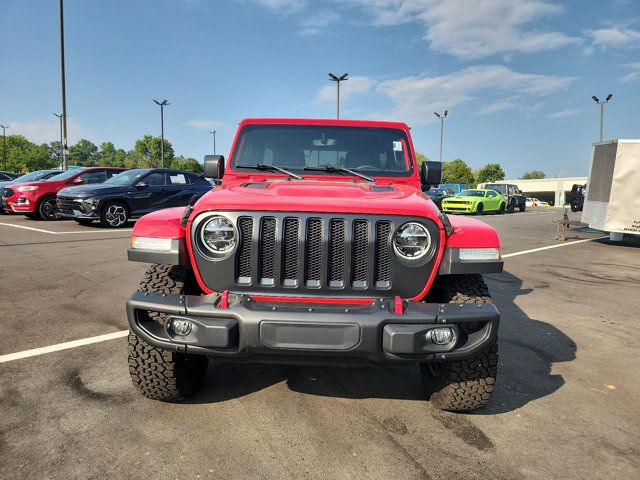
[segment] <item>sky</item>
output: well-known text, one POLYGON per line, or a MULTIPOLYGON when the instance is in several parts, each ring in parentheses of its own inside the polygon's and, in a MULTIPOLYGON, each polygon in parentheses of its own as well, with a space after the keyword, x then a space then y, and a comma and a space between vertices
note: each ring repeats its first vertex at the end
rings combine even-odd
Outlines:
MULTIPOLYGON (((217 131, 217 153, 228 154, 238 122, 246 117, 335 117, 335 83, 328 80, 328 72, 350 75, 341 85, 341 117, 401 121, 410 124, 416 149, 438 160, 440 125, 433 112, 449 111, 445 122, 444 160, 461 158, 476 169, 489 162, 500 162, 509 178, 518 178, 525 171, 538 169, 550 176, 586 176, 592 143, 599 139, 599 108, 590 96, 614 96, 605 107, 605 138, 640 138, 640 0, 576 0, 563 2, 550 0, 121 0, 101 1, 65 0, 65 45, 69 144, 84 137, 96 143, 108 140, 127 150, 145 134, 160 135, 160 111, 153 98, 171 102, 165 109, 165 134, 177 153, 200 159, 213 151, 212 129, 217 131)), ((58 0, 0 0, 0 123, 10 126, 6 134, 19 133, 38 143, 59 139, 60 87, 58 0)))

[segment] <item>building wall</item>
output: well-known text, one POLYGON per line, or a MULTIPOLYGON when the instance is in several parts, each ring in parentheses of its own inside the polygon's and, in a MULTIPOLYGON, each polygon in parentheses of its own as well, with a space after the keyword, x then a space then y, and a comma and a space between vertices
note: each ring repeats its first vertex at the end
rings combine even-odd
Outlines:
POLYGON ((570 192, 574 184, 587 184, 587 177, 565 177, 561 178, 552 178, 525 180, 519 179, 507 179, 490 183, 514 184, 528 197, 535 197, 541 200, 549 201, 553 201, 555 206, 560 206, 564 205, 567 196, 570 192))

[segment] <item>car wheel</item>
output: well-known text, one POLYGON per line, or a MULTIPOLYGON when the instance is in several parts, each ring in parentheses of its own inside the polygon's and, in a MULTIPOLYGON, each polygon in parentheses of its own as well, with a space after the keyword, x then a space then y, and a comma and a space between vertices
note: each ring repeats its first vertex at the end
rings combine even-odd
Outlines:
MULTIPOLYGON (((504 214, 505 212, 505 204, 503 203, 501 203, 499 207, 498 213, 500 214, 504 214)), ((513 212, 513 210, 510 211, 513 212)))
POLYGON ((38 209, 37 209, 39 217, 46 221, 51 221, 57 219, 56 210, 56 196, 50 196, 42 199, 38 205, 38 209))
POLYGON ((484 211, 484 207, 482 203, 479 203, 476 208, 476 215, 483 215, 484 211))
POLYGON ((519 206, 519 210, 520 212, 524 212, 526 208, 526 206, 527 205, 523 204, 519 206))
POLYGON ((103 226, 107 228, 119 228, 125 225, 129 219, 129 212, 127 206, 121 202, 111 202, 104 206, 102 209, 100 217, 100 221, 103 226))
POLYGON ((509 205, 507 209, 506 209, 508 213, 513 213, 515 209, 515 202, 512 198, 509 203, 509 205))

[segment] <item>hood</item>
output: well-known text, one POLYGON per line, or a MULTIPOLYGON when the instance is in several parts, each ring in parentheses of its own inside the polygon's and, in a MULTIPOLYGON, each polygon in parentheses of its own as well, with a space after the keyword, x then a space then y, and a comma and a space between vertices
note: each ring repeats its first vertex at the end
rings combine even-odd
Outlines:
POLYGON ((116 193, 129 189, 129 185, 97 184, 93 184, 91 185, 83 185, 68 187, 63 189, 58 192, 58 195, 65 197, 82 198, 88 198, 94 196, 105 194, 116 193))
POLYGON ((439 215, 439 211, 433 202, 424 194, 409 184, 391 184, 330 180, 252 180, 233 180, 214 189, 201 198, 195 206, 195 211, 216 210, 282 211, 401 215, 421 216, 436 219, 439 215))
POLYGON ((450 201, 458 200, 463 201, 476 201, 481 200, 485 197, 465 196, 453 196, 444 199, 443 202, 450 201))

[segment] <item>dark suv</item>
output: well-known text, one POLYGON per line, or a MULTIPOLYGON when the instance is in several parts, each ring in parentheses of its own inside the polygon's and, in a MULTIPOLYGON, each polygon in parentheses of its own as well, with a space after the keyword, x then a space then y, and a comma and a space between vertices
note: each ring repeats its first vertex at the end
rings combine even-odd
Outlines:
POLYGON ((484 188, 487 189, 491 189, 500 192, 507 201, 506 212, 513 213, 517 207, 520 212, 524 212, 526 208, 526 199, 517 185, 511 184, 485 183, 484 188))
POLYGON ((213 187, 204 177, 194 173, 164 169, 133 169, 115 176, 101 184, 67 188, 60 191, 57 197, 57 212, 59 217, 75 219, 78 223, 88 224, 98 219, 104 227, 113 228, 123 227, 130 218, 136 218, 148 213, 164 208, 186 206, 195 194, 197 199, 213 187))

